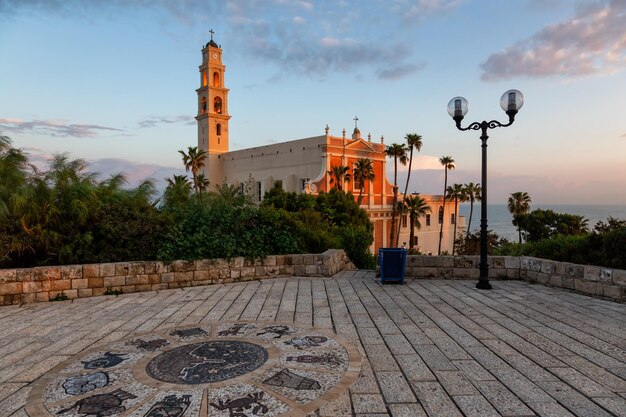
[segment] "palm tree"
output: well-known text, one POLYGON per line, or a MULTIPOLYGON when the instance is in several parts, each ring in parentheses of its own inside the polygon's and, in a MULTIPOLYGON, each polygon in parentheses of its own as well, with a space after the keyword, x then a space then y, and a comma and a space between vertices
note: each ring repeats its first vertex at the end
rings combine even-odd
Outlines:
POLYGON ((443 205, 442 205, 444 217, 440 225, 440 229, 438 249, 438 255, 442 254, 441 253, 441 247, 443 235, 443 224, 445 220, 445 206, 447 186, 447 176, 448 170, 452 170, 455 169, 454 160, 451 156, 444 156, 439 159, 439 161, 444 167, 445 177, 444 182, 443 205))
MULTIPOLYGON (((409 133, 405 135, 405 140, 407 141, 407 145, 409 152, 408 172, 404 192, 404 197, 403 201, 406 202, 409 183, 411 174, 411 170, 413 155, 413 150, 415 149, 419 152, 422 146, 422 136, 416 133, 409 133)), ((396 239, 396 246, 398 245, 399 233, 399 227, 398 227, 396 239)))
POLYGON ((371 160, 366 158, 362 158, 357 160, 355 165, 353 169, 353 177, 354 181, 360 183, 359 193, 357 203, 360 207, 362 200, 362 195, 366 180, 367 181, 373 181, 375 177, 373 166, 371 160))
POLYGON ((164 192, 163 197, 163 202, 166 207, 173 207, 182 205, 188 201, 192 190, 192 186, 186 175, 174 175, 173 178, 166 178, 167 183, 167 187, 164 192))
POLYGON ((424 216, 431 211, 431 209, 423 198, 419 194, 415 194, 410 196, 404 201, 404 205, 408 208, 409 216, 410 227, 409 250, 413 249, 414 243, 414 230, 416 226, 418 230, 421 228, 421 224, 419 220, 420 216, 424 216))
POLYGON ((27 155, 20 149, 13 148, 11 139, 5 136, 0 136, 0 217, 8 215, 10 211, 9 207, 11 199, 15 197, 16 190, 25 185, 27 180, 27 170, 29 167, 27 155))
POLYGON ((465 184, 465 190, 464 192, 467 199, 470 203, 470 212, 468 225, 467 232, 466 236, 469 237, 471 226, 473 211, 473 206, 475 201, 481 201, 482 197, 482 189, 480 184, 475 184, 472 182, 465 184))
POLYGON ((207 154, 204 150, 200 150, 196 147, 188 147, 188 152, 186 153, 180 149, 179 152, 182 156, 183 161, 185 168, 187 172, 191 171, 194 190, 197 195, 200 191, 197 179, 199 171, 203 169, 205 165, 207 154))
POLYGON ((394 158, 394 179, 393 192, 392 215, 391 227, 390 244, 392 247, 397 245, 395 236, 396 232, 396 212, 398 200, 397 171, 397 165, 399 160, 402 165, 406 165, 408 159, 407 156, 408 147, 404 144, 392 144, 386 148, 386 156, 394 158))
POLYGON ((343 165, 336 165, 331 167, 331 170, 327 171, 327 173, 330 177, 330 184, 335 184, 336 188, 340 191, 342 191, 342 185, 344 181, 349 182, 351 177, 350 171, 348 167, 343 165))
POLYGON ((464 189, 463 185, 454 183, 452 186, 448 186, 446 191, 447 197, 454 200, 454 221, 454 234, 452 255, 456 254, 455 253, 455 248, 456 244, 457 236, 458 212, 458 202, 466 201, 466 197, 464 193, 464 189))
POLYGON ((205 178, 204 173, 201 173, 197 175, 196 180, 199 192, 203 192, 207 191, 210 185, 210 182, 208 178, 205 178))
MULTIPOLYGON (((530 204, 532 201, 530 197, 527 192, 515 192, 510 195, 507 206, 509 211, 514 217, 520 215, 527 214, 530 210, 530 204)), ((521 225, 517 224, 518 228, 519 240, 520 245, 522 242, 521 225)), ((514 220, 515 225, 515 219, 514 220)))

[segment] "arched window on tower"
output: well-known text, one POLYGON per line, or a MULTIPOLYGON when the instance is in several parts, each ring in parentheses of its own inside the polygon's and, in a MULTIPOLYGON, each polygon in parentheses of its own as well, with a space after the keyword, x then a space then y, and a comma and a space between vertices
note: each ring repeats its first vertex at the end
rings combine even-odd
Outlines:
POLYGON ((221 124, 218 123, 216 126, 216 135, 219 136, 221 135, 221 124))
POLYGON ((205 97, 202 97, 201 102, 201 111, 202 113, 206 113, 207 109, 207 101, 205 97))
POLYGON ((206 69, 205 71, 202 71, 202 86, 207 86, 208 82, 206 69))
POLYGON ((218 87, 220 86, 220 76, 219 72, 215 71, 213 74, 213 86, 218 87))
POLYGON ((215 97, 214 100, 214 112, 218 114, 222 114, 222 99, 219 97, 215 97))
POLYGON ((444 210, 443 206, 441 206, 439 207, 438 216, 438 224, 442 224, 444 219, 444 210))

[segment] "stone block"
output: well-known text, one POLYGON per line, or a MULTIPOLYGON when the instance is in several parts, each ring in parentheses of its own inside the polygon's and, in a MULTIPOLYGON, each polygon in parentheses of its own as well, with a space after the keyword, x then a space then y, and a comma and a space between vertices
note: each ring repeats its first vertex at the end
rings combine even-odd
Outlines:
POLYGON ((442 257, 436 256, 424 256, 423 258, 422 256, 421 266, 424 267, 438 267, 440 262, 442 266, 443 265, 442 261, 442 257))
POLYGON ((50 282, 50 291, 61 291, 70 290, 71 288, 71 280, 67 279, 62 280, 62 279, 58 280, 55 280, 50 282))
POLYGON ((309 276, 319 275, 320 273, 318 265, 313 264, 313 265, 308 264, 306 265, 305 266, 305 273, 308 277, 309 276))
POLYGON ((476 256, 459 256, 455 258, 455 265, 454 263, 455 268, 475 268, 478 264, 478 257, 476 256))
POLYGON ((49 301, 49 293, 47 292, 38 292, 40 293, 36 293, 36 301, 39 302, 45 302, 49 301))
POLYGON ((506 269, 519 269, 520 267, 520 258, 518 257, 511 256, 507 256, 505 257, 504 258, 504 264, 506 269))
POLYGON ((284 265, 279 268, 279 274, 282 275, 287 276, 291 276, 295 274, 295 266, 293 265, 284 265))
POLYGON ((241 277, 254 277, 255 275, 256 270, 255 267, 243 267, 241 270, 241 277))
POLYGON ((547 274, 552 274, 556 272, 556 263, 558 262, 547 260, 542 260, 541 263, 541 268, 540 272, 547 274))
POLYGON ((0 295, 4 295, 21 294, 23 291, 23 283, 19 282, 9 282, 1 284, 0 285, 0 295))
POLYGON ((527 257, 520 257, 520 269, 525 270, 529 270, 529 258, 527 257))
POLYGON ((603 283, 611 283, 612 281, 613 269, 601 268, 600 271, 599 277, 599 281, 603 283))
POLYGON ((574 289, 574 283, 575 279, 574 278, 562 276, 561 278, 562 284, 562 288, 570 289, 574 289))
POLYGON ((32 270, 32 268, 25 268, 23 269, 17 269, 17 277, 16 281, 19 282, 24 282, 33 281, 32 270))
POLYGON ((617 270, 613 270, 612 278, 612 282, 617 285, 621 285, 626 286, 626 270, 619 270, 615 269, 617 270))
POLYGON ((548 285, 550 282, 551 275, 546 273, 540 272, 538 273, 537 274, 537 281, 539 284, 548 285))
POLYGON ((507 277, 507 270, 503 268, 489 268, 488 277, 491 278, 497 278, 506 279, 507 277))
POLYGON ((550 277, 549 284, 552 286, 557 287, 561 287, 563 286, 562 277, 558 275, 551 275, 550 277))
POLYGON ((440 257, 442 260, 442 267, 446 268, 450 268, 454 267, 455 261, 455 257, 453 256, 442 256, 440 257))
POLYGON ((114 263, 106 263, 104 264, 100 264, 99 272, 99 276, 102 277, 111 277, 116 275, 116 264, 114 263))
POLYGON ((156 274, 149 274, 148 277, 148 282, 146 283, 152 284, 156 284, 161 283, 161 274, 156 274))
POLYGON ((277 265, 277 261, 276 256, 268 256, 264 258, 262 262, 263 266, 275 266, 277 265))
POLYGON ((192 281, 194 272, 192 271, 188 271, 184 272, 174 272, 174 278, 176 282, 181 282, 192 281))
POLYGON ((465 279, 469 279, 470 277, 470 273, 471 269, 469 268, 454 268, 453 271, 453 276, 454 278, 465 279))
POLYGON ((304 255, 291 255, 291 264, 294 265, 303 265, 304 263, 304 255))
POLYGON ((167 272, 169 273, 165 273, 161 274, 160 284, 161 283, 170 283, 175 281, 175 277, 174 272, 167 272))
POLYGON ((537 282, 538 276, 538 272, 531 270, 527 270, 526 273, 526 277, 527 281, 532 282, 537 282))
POLYGON ((78 298, 91 297, 93 294, 93 289, 89 288, 80 288, 82 289, 78 289, 78 298))
POLYGON ((17 280, 17 269, 0 269, 0 285, 4 283, 12 282, 16 282, 17 280))
POLYGON ((141 279, 139 275, 127 275, 125 279, 125 285, 135 285, 140 283, 140 279, 141 279))
POLYGON ((136 292, 141 292, 150 291, 151 289, 151 284, 140 284, 135 286, 136 292))
POLYGON ((197 271, 207 271, 211 268, 211 264, 210 260, 206 259, 202 259, 204 260, 196 260, 194 270, 197 271))
POLYGON ((170 272, 170 263, 166 262, 157 261, 156 263, 155 261, 155 273, 157 274, 161 274, 170 272))
POLYGON ((164 290, 168 288, 168 284, 166 283, 162 283, 158 284, 152 284, 151 286, 151 290, 155 291, 156 290, 164 290))
POLYGON ((219 278, 222 279, 227 279, 231 278, 231 270, 228 268, 223 268, 219 269, 219 278))
POLYGON ((178 260, 172 262, 170 268, 171 272, 184 272, 193 271, 195 267, 195 262, 193 261, 178 260))
POLYGON ((285 265, 285 256, 283 255, 277 255, 276 257, 275 255, 276 262, 276 266, 281 266, 285 265))
POLYGON ((454 268, 450 267, 443 267, 439 268, 436 269, 438 269, 437 274, 438 277, 448 279, 453 278, 453 272, 454 268))
POLYGON ((87 265, 83 265, 83 278, 95 278, 101 276, 99 275, 100 265, 98 264, 85 264, 87 265))
POLYGON ((584 266, 584 279, 590 281, 598 281, 600 276, 600 272, 601 268, 587 265, 588 266, 584 266))
POLYGON ((71 288, 74 289, 84 289, 88 288, 88 279, 86 278, 82 278, 80 279, 72 279, 71 282, 71 288))
POLYGON ((104 288, 92 288, 92 296, 103 296, 106 291, 106 289, 104 288))
POLYGON ((596 282, 591 281, 584 279, 575 279, 574 284, 574 289, 577 291, 588 294, 597 295, 602 295, 602 289, 601 285, 596 282))
POLYGON ((209 280, 209 271, 207 270, 197 270, 193 272, 193 280, 196 281, 204 281, 209 280))
POLYGON ((501 256, 489 256, 488 258, 490 267, 496 269, 504 269, 505 267, 505 258, 501 256))
POLYGON ((128 267, 129 267, 128 274, 131 275, 139 275, 144 274, 146 273, 145 268, 145 264, 142 262, 132 262, 134 263, 130 263, 128 267))
POLYGON ((537 272, 541 271, 541 264, 542 260, 537 258, 528 258, 528 268, 530 271, 534 271, 537 272))
POLYGON ((407 256, 407 266, 412 266, 410 267, 417 266, 421 266, 421 259, 422 257, 418 255, 411 255, 407 256))
POLYGON ((134 285, 124 285, 126 286, 122 286, 122 293, 126 294, 128 293, 132 293, 136 292, 136 286, 134 285))
POLYGON ((239 269, 231 269, 230 272, 230 278, 236 279, 241 277, 241 269, 237 268, 239 269))
POLYGON ((56 280, 60 279, 60 272, 59 267, 37 267, 33 269, 33 280, 37 281, 56 280))
POLYGON ((267 276, 266 267, 262 266, 256 266, 255 269, 255 276, 267 276))
POLYGON ((229 262, 229 266, 232 268, 243 268, 244 266, 245 258, 243 257, 234 257, 236 258, 232 258, 229 262))
POLYGON ((124 262, 120 262, 115 264, 115 275, 118 276, 125 276, 129 274, 129 264, 124 262))
POLYGON ((87 278, 88 282, 88 287, 91 288, 100 288, 104 287, 104 278, 87 278))
POLYGON ((75 279, 82 278, 82 265, 64 265, 66 266, 61 266, 59 267, 61 279, 75 279))
POLYGON ((316 264, 315 263, 315 255, 309 254, 304 254, 303 256, 302 254, 303 260, 303 264, 308 265, 316 264))
POLYGON ((598 285, 602 285, 603 292, 603 296, 615 300, 621 300, 622 298, 622 287, 613 285, 600 284, 598 285))
POLYGON ((280 271, 280 267, 278 266, 267 266, 269 267, 265 267, 266 273, 267 275, 271 276, 275 276, 279 275, 280 271))
MULTIPOLYGON (((43 286, 41 281, 28 281, 22 283, 23 285, 23 293, 34 293, 43 291, 43 286)), ((2 285, 4 284, 0 284, 0 288, 2 285)))
POLYGON ((212 282, 209 280, 204 280, 200 281, 194 281, 190 284, 193 286, 203 286, 210 285, 212 282))
POLYGON ((506 278, 516 280, 521 279, 520 274, 520 270, 518 269, 506 269, 506 278))
POLYGON ((565 275, 571 278, 581 278, 581 280, 584 276, 584 266, 569 263, 565 263, 565 275))
POLYGON ((35 293, 25 293, 21 295, 21 300, 20 298, 21 303, 32 303, 37 302, 37 294, 35 293))
POLYGON ((112 277, 104 277, 103 280, 103 286, 106 288, 120 286, 126 285, 126 277, 124 276, 114 276, 112 277))
POLYGON ((294 264, 295 270, 295 275, 300 276, 305 276, 306 274, 306 266, 302 264, 296 264, 295 266, 294 264))
POLYGON ((156 262, 152 261, 145 261, 147 262, 143 262, 144 266, 144 274, 152 274, 156 273, 156 262))
POLYGON ((220 258, 216 258, 218 259, 214 259, 213 262, 214 267, 218 269, 222 269, 229 268, 229 262, 224 259, 220 258))
POLYGON ((433 278, 438 276, 438 271, 436 267, 419 267, 421 268, 416 268, 416 277, 419 278, 433 278))

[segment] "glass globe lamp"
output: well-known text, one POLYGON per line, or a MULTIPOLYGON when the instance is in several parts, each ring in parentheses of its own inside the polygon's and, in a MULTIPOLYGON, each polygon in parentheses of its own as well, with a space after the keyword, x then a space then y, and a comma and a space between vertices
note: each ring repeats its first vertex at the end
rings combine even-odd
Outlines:
POLYGON ((447 107, 449 115, 454 119, 459 121, 464 118, 468 111, 468 101, 463 97, 457 96, 450 100, 447 107))
POLYGON ((523 106, 524 100, 523 94, 517 90, 513 89, 505 92, 500 99, 500 103, 501 107, 507 114, 511 112, 516 114, 521 108, 523 106))

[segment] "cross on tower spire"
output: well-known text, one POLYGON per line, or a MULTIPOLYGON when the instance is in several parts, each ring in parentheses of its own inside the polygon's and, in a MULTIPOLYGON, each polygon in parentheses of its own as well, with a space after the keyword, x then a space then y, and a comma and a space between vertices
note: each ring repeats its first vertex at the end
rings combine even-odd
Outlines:
POLYGON ((356 115, 353 120, 355 121, 355 129, 357 129, 357 124, 359 120, 359 119, 356 115))
POLYGON ((211 41, 213 41, 213 36, 215 32, 214 33, 213 29, 210 29, 209 34, 210 32, 211 37, 211 41))

